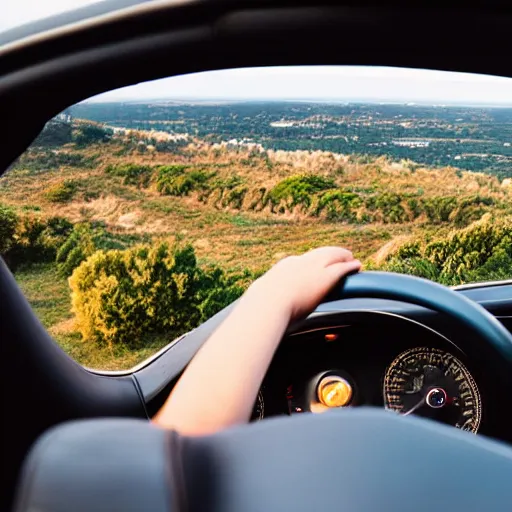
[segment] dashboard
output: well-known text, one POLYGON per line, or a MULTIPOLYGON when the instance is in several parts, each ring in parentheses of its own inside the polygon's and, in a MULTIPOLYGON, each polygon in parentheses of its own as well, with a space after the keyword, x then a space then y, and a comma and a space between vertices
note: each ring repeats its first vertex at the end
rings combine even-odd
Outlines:
POLYGON ((364 406, 380 407, 398 414, 414 414, 445 423, 469 432, 501 437, 506 415, 499 407, 508 401, 493 376, 479 367, 478 360, 463 351, 458 343, 460 337, 471 334, 461 332, 449 338, 425 324, 399 315, 377 311, 351 311, 317 316, 317 325, 288 334, 283 340, 270 366, 253 408, 252 421, 259 421, 273 416, 324 413, 330 410, 364 406))
MULTIPOLYGON (((252 421, 265 421, 273 417, 338 412, 361 406, 370 406, 385 409, 391 413, 419 415, 474 433, 512 442, 512 430, 510 426, 510 380, 502 381, 501 373, 483 364, 484 348, 470 329, 452 318, 425 308, 398 301, 369 298, 340 300, 320 305, 312 315, 287 331, 269 367, 253 407, 252 421)), ((188 362, 229 312, 227 308, 195 330, 170 344, 133 374, 147 405, 148 416, 153 416, 163 404, 188 362)), ((512 332, 512 281, 460 287, 457 291, 484 307, 512 332)))

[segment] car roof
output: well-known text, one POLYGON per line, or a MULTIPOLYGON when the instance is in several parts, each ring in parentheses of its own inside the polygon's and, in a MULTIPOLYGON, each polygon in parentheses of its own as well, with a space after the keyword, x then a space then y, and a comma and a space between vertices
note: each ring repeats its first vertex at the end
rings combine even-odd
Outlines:
MULTIPOLYGON (((166 6, 193 4, 224 4, 235 3, 237 8, 263 6, 272 7, 272 0, 237 0, 233 2, 222 0, 101 0, 89 5, 31 22, 0 32, 0 51, 5 46, 38 36, 44 37, 45 32, 50 34, 65 28, 72 31, 74 26, 98 18, 121 16, 125 13, 133 14, 139 11, 166 6)), ((447 0, 441 2, 418 0, 414 3, 414 7, 427 7, 440 10, 447 9, 467 10, 502 11, 512 12, 512 4, 505 5, 499 0, 474 0, 470 7, 461 7, 459 1, 447 0)), ((336 1, 324 0, 321 4, 332 4, 338 7, 344 6, 390 8, 404 4, 410 7, 411 3, 401 0, 383 0, 379 2, 372 0, 352 0, 336 1)), ((316 3, 306 0, 292 0, 286 3, 290 7, 308 5, 316 3)))

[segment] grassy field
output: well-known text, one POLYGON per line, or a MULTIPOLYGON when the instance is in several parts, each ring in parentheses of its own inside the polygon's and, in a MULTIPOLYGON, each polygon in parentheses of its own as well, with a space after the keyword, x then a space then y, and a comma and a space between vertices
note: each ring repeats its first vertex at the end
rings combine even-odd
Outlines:
POLYGON ((31 268, 16 272, 15 277, 19 285, 39 319, 52 336, 69 355, 81 364, 90 368, 108 370, 118 370, 130 368, 153 354, 172 340, 174 336, 148 338, 143 348, 130 350, 122 346, 117 346, 113 348, 92 345, 90 341, 83 340, 78 332, 74 330, 69 291, 67 279, 59 275, 54 264, 33 265, 31 268))
MULTIPOLYGON (((0 182, 0 201, 25 217, 44 219, 53 216, 63 217, 74 223, 98 221, 114 237, 154 243, 162 240, 192 244, 200 264, 215 264, 224 269, 262 271, 286 255, 300 253, 320 245, 340 245, 350 248, 359 259, 371 266, 379 265, 391 251, 407 240, 433 240, 449 233, 454 227, 462 228, 488 213, 507 220, 512 214, 512 186, 492 176, 460 171, 454 168, 424 169, 409 162, 393 163, 381 157, 359 162, 356 158, 326 153, 290 152, 278 151, 259 154, 250 151, 218 149, 199 144, 175 153, 156 153, 148 145, 142 154, 139 146, 120 140, 78 150, 71 144, 60 149, 48 160, 47 151, 33 149, 0 182), (126 165, 135 175, 127 177, 126 165), (58 155, 64 163, 52 162, 58 155), (320 178, 311 182, 310 174, 320 178), (172 167, 164 173, 161 166, 172 167)), ((75 331, 67 279, 58 272, 55 262, 17 269, 15 277, 43 324, 67 353, 85 366, 113 370, 128 368, 149 356, 172 339, 172 335, 149 338, 136 351, 120 347, 110 348, 83 338, 75 331)))

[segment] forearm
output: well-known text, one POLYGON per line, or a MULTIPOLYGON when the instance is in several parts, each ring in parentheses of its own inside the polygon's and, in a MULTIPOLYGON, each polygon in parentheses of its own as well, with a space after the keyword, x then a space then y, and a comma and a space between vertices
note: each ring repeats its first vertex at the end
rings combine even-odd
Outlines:
POLYGON ((257 287, 243 296, 233 311, 207 341, 196 355, 179 381, 167 401, 154 420, 156 424, 168 428, 172 428, 188 435, 199 435, 212 433, 228 426, 247 422, 261 383, 275 351, 287 327, 290 317, 290 312, 282 301, 267 297, 262 301, 257 287))

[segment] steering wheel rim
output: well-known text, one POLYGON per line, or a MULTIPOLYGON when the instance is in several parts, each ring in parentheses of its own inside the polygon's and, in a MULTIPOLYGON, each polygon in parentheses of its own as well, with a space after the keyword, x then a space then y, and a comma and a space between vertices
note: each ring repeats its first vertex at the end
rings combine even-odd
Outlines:
POLYGON ((475 334, 479 344, 477 348, 491 364, 497 363, 499 368, 506 371, 501 372, 504 377, 510 381, 512 373, 509 373, 512 368, 512 334, 490 313, 477 303, 443 285, 419 277, 389 272, 366 271, 349 275, 340 281, 340 284, 331 291, 322 302, 323 304, 344 299, 361 298, 373 298, 400 301, 420 306, 445 314, 460 324, 469 328, 475 334))

